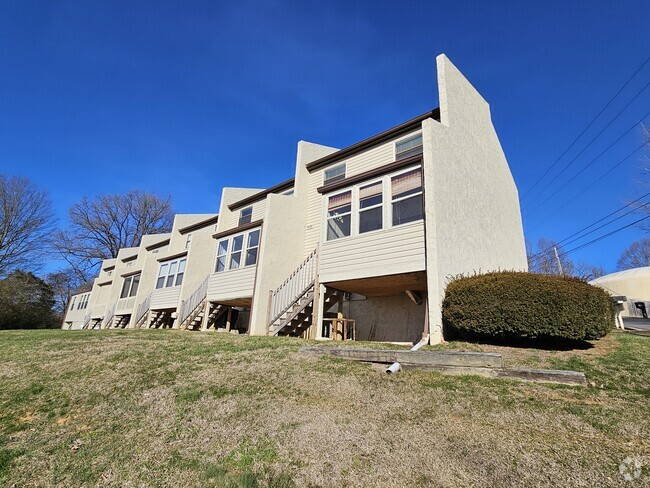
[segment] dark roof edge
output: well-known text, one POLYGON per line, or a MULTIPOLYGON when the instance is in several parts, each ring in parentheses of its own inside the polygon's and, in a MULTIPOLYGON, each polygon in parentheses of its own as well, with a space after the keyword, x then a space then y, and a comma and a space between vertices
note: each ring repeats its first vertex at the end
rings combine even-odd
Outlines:
POLYGON ((179 234, 185 234, 190 232, 196 230, 206 227, 213 224, 216 224, 218 220, 218 215, 215 216, 179 229, 179 234))
POLYGON ((423 154, 418 154, 407 158, 405 158, 373 169, 338 181, 327 185, 322 186, 317 188, 318 193, 325 194, 358 183, 398 170, 402 168, 416 164, 421 164, 423 160, 423 154))
POLYGON ((278 192, 286 190, 293 187, 295 178, 292 178, 267 189, 261 191, 243 199, 235 202, 228 205, 228 207, 231 211, 245 206, 256 202, 264 198, 269 194, 278 192))
POLYGON ((326 156, 316 160, 306 165, 307 170, 310 172, 351 156, 388 140, 394 138, 421 127, 422 121, 431 118, 439 120, 441 111, 437 108, 392 128, 326 156))
POLYGON ((162 247, 170 243, 170 238, 168 238, 163 240, 145 247, 146 250, 149 251, 162 247))
POLYGON ((245 224, 217 233, 213 234, 212 238, 218 239, 227 236, 235 234, 239 232, 243 232, 243 231, 257 227, 262 225, 263 221, 262 219, 255 221, 245 224))
POLYGON ((162 262, 166 261, 185 256, 188 254, 188 250, 184 250, 184 251, 161 257, 157 259, 158 262, 162 262))
POLYGON ((130 261, 135 260, 138 258, 138 253, 135 254, 121 259, 122 262, 125 263, 130 261))

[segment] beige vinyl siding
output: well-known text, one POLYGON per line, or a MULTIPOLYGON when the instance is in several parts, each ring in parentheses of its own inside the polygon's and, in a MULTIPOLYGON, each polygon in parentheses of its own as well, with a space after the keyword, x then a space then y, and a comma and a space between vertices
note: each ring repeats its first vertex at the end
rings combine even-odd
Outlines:
POLYGON ((177 287, 163 288, 154 290, 151 298, 150 309, 155 310, 174 308, 177 308, 181 290, 181 286, 175 286, 177 287))
POLYGON ((115 314, 130 314, 133 312, 133 308, 136 300, 136 296, 131 297, 119 299, 118 300, 116 305, 115 314))
POLYGON ((323 186, 323 172, 327 169, 346 162, 346 177, 354 176, 391 163, 395 161, 395 142, 409 137, 418 132, 418 130, 399 137, 342 161, 337 162, 309 174, 309 193, 307 201, 307 219, 305 231, 305 240, 304 257, 308 256, 317 246, 321 232, 322 221, 324 217, 322 203, 323 196, 316 191, 318 187, 323 186))
POLYGON ((240 298, 248 298, 253 296, 256 266, 250 266, 244 268, 217 273, 213 273, 210 277, 208 288, 208 300, 213 301, 228 300, 240 298))
POLYGON ((223 226, 220 226, 220 231, 224 231, 239 226, 239 218, 241 210, 252 206, 252 214, 251 221, 255 221, 263 219, 266 208, 266 198, 249 205, 236 209, 225 216, 223 226))
POLYGON ((424 222, 420 221, 384 230, 322 243, 319 261, 319 275, 321 283, 419 271, 425 270, 424 222))

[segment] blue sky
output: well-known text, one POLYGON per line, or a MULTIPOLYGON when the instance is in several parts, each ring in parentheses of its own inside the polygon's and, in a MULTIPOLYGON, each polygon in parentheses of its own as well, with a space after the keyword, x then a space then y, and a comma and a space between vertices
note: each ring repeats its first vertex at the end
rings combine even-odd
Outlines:
MULTIPOLYGON (((83 196, 141 188, 163 195, 172 194, 177 213, 216 213, 222 186, 266 187, 293 176, 296 142, 301 139, 338 147, 346 146, 438 106, 434 56, 444 51, 491 104, 493 119, 522 196, 650 54, 648 1, 584 2, 281 2, 45 1, 4 0, 0 5, 0 171, 28 177, 49 191, 63 226, 68 207, 83 196)), ((550 217, 556 209, 641 143, 640 131, 633 130, 588 170, 537 210, 524 206, 526 236, 534 242, 541 236, 560 240, 645 192, 640 182, 641 152, 635 155, 581 197, 550 217)), ((649 88, 581 156, 549 192, 578 171, 650 109, 649 88)), ((572 255, 573 259, 587 261, 613 271, 620 252, 643 233, 631 228, 572 255)), ((563 161, 568 162, 650 79, 650 62, 563 161)), ((613 223, 611 230, 630 221, 613 223)))

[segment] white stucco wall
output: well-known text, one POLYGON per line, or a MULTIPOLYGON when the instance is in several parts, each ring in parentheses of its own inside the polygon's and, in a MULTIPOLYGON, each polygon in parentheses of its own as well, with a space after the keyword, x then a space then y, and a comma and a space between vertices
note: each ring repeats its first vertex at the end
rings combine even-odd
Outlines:
POLYGON ((430 119, 423 121, 425 214, 431 343, 438 343, 442 340, 441 303, 448 277, 461 273, 484 272, 501 269, 527 270, 524 239, 517 190, 492 122, 488 104, 445 55, 439 55, 437 60, 440 107, 440 123, 430 119))

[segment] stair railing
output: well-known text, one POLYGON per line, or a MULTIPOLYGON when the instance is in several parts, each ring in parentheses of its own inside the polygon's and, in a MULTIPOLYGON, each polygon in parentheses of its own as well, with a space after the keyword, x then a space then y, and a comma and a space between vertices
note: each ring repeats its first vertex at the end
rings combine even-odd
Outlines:
POLYGON ((87 329, 91 319, 91 314, 89 311, 84 318, 82 329, 83 330, 87 329))
POLYGON ((150 293, 145 299, 138 307, 136 315, 136 319, 134 323, 137 326, 148 311, 149 309, 152 294, 150 293))
POLYGON ((317 251, 316 248, 291 274, 276 290, 271 292, 269 320, 269 325, 271 325, 280 317, 303 295, 314 285, 317 251))
POLYGON ((198 287, 187 300, 183 300, 181 304, 181 310, 179 315, 181 319, 179 323, 181 326, 192 313, 203 301, 207 296, 207 292, 210 275, 208 275, 201 283, 198 287))
POLYGON ((116 305, 114 304, 109 310, 107 313, 103 323, 103 327, 106 328, 110 325, 113 319, 116 305))

